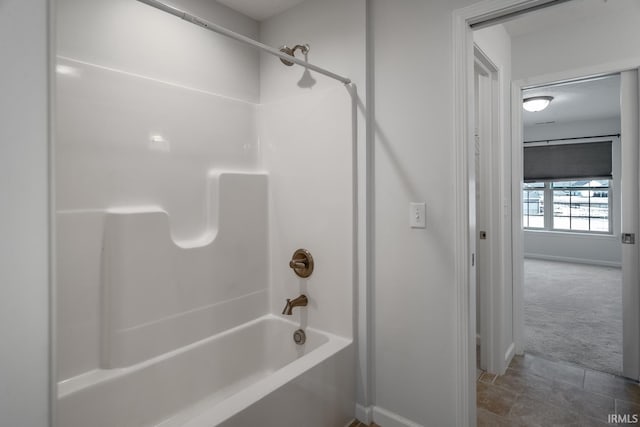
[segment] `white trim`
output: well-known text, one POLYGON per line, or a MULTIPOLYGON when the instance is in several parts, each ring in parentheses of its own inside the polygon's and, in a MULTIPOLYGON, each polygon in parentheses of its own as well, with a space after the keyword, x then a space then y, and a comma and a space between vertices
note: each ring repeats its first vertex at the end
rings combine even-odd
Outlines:
MULTIPOLYGON (((514 81, 512 87, 520 89, 525 89, 529 88, 550 85, 548 84, 562 81, 583 80, 586 78, 620 73, 624 71, 633 70, 637 69, 640 63, 640 56, 633 58, 628 58, 623 60, 597 64, 590 66, 539 75, 526 78, 514 81)), ((521 99, 518 96, 518 107, 521 99)))
POLYGON ((355 415, 357 420, 367 425, 371 424, 373 421, 372 412, 373 414, 373 407, 371 406, 366 407, 356 403, 355 411, 355 415))
POLYGON ((504 366, 507 367, 510 365, 511 361, 515 355, 515 344, 512 342, 508 347, 506 353, 505 351, 504 360, 504 366))
POLYGON ((473 68, 473 44, 471 38, 471 31, 468 25, 469 20, 490 15, 498 15, 504 11, 524 5, 537 4, 538 0, 485 0, 453 12, 452 30, 453 68, 453 126, 455 169, 455 186, 454 257, 455 261, 456 327, 456 414, 455 426, 476 425, 475 348, 472 347, 475 339, 475 318, 470 318, 470 302, 475 300, 475 295, 470 287, 470 244, 468 198, 468 172, 469 144, 473 131, 470 126, 469 111, 472 106, 469 101, 469 91, 473 68))
POLYGON ((384 427, 423 427, 423 426, 397 414, 379 407, 375 406, 373 408, 373 422, 380 425, 384 427))
POLYGON ((373 422, 373 406, 363 406, 356 402, 356 419, 362 423, 368 425, 373 422))
POLYGON ((616 262, 600 260, 566 257, 549 255, 533 253, 524 252, 524 258, 536 259, 543 260, 553 261, 574 263, 581 264, 594 265, 608 267, 620 267, 623 265, 619 262, 616 262))
POLYGON ((48 388, 48 426, 53 427, 58 426, 57 390, 58 386, 58 338, 57 334, 58 326, 58 314, 57 309, 58 305, 57 256, 57 245, 56 237, 57 233, 56 214, 56 170, 55 166, 56 140, 56 107, 57 99, 56 85, 57 17, 57 0, 48 0, 47 4, 48 64, 47 72, 48 76, 48 148, 47 152, 48 174, 48 221, 49 233, 48 237, 49 253, 48 265, 49 269, 49 282, 48 286, 49 302, 49 308, 48 353, 49 357, 48 388))
POLYGON ((616 234, 574 232, 570 231, 537 229, 529 228, 524 228, 523 231, 526 234, 531 233, 535 234, 539 233, 543 235, 547 235, 551 236, 573 238, 591 240, 595 239, 600 240, 606 241, 619 240, 620 236, 616 234))
POLYGON ((476 177, 480 182, 480 198, 476 208, 477 228, 487 232, 488 240, 477 240, 478 278, 476 285, 476 299, 480 296, 480 330, 484 339, 481 348, 480 368, 491 373, 502 374, 506 367, 502 358, 505 315, 503 296, 505 288, 505 281, 503 273, 503 242, 505 222, 510 221, 510 216, 503 215, 503 181, 509 179, 504 176, 504 144, 509 143, 502 137, 503 121, 501 114, 503 77, 500 68, 484 53, 480 47, 474 44, 474 65, 480 67, 488 80, 479 87, 479 99, 474 103, 483 102, 479 107, 479 121, 475 127, 480 134, 480 157, 479 168, 476 172, 476 177))
POLYGON ((521 86, 512 83, 511 121, 512 120, 511 179, 512 249, 512 284, 513 306, 513 340, 516 354, 524 354, 524 311, 523 300, 524 268, 523 264, 524 256, 524 239, 522 219, 523 151, 520 147, 523 139, 523 128, 521 102, 521 86))
MULTIPOLYGON (((638 104, 639 88, 639 74, 637 70, 621 72, 621 156, 622 160, 621 169, 621 233, 635 233, 637 236, 640 229, 638 214, 640 200, 639 193, 639 180, 638 165, 640 157, 640 149, 638 148, 640 108, 638 104)), ((638 262, 639 252, 637 243, 633 245, 622 244, 622 319, 623 353, 622 368, 623 376, 637 380, 640 375, 640 314, 638 308, 640 304, 640 291, 638 287, 639 267, 638 262)))
POLYGON ((373 80, 373 54, 371 4, 367 1, 365 5, 365 87, 364 91, 365 105, 354 105, 356 118, 361 112, 364 116, 364 124, 358 121, 357 150, 356 158, 358 164, 357 171, 357 232, 356 241, 357 279, 355 283, 357 311, 355 309, 357 333, 357 379, 359 383, 356 393, 356 413, 357 417, 359 408, 366 410, 369 418, 374 394, 374 344, 373 300, 374 290, 373 264, 371 260, 373 252, 373 212, 374 178, 373 173, 374 153, 372 141, 374 137, 373 102, 374 93, 373 80))
MULTIPOLYGON (((527 0, 524 1, 508 3, 505 5, 491 10, 481 15, 476 15, 472 18, 468 19, 468 22, 473 25, 481 25, 478 29, 483 28, 487 26, 496 25, 500 23, 501 18, 508 16, 507 20, 515 14, 519 13, 521 14, 544 7, 545 4, 556 3, 554 0, 527 0), (487 24, 487 21, 492 21, 491 23, 487 24)), ((500 2, 485 2, 490 3, 500 5, 500 2)))
POLYGON ((471 345, 472 335, 475 335, 475 328, 472 329, 469 323, 475 324, 475 318, 471 319, 470 312, 470 274, 469 253, 468 180, 469 107, 468 91, 470 87, 469 78, 473 69, 473 45, 471 41, 471 32, 466 20, 470 17, 467 8, 453 12, 453 32, 454 116, 455 200, 455 215, 454 246, 456 298, 457 302, 455 319, 457 323, 456 340, 456 415, 455 426, 475 425, 475 389, 474 385, 475 373, 471 373, 471 367, 475 372, 475 363, 472 363, 471 345))

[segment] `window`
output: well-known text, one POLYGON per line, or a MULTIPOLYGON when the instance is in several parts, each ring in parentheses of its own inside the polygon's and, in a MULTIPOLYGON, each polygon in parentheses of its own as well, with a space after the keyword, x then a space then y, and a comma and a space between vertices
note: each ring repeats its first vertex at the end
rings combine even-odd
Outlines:
POLYGON ((572 181, 552 181, 525 183, 523 189, 523 224, 525 228, 561 231, 572 231, 596 233, 611 233, 610 210, 610 180, 596 179, 585 179, 572 181), (549 207, 545 213, 545 206, 549 207))
POLYGON ((523 209, 524 221, 523 223, 525 228, 544 228, 544 189, 545 185, 542 181, 535 183, 525 183, 523 193, 523 209))
POLYGON ((551 183, 553 190, 553 228, 564 230, 609 232, 609 180, 592 180, 586 183, 582 181, 575 181, 555 182, 551 183))

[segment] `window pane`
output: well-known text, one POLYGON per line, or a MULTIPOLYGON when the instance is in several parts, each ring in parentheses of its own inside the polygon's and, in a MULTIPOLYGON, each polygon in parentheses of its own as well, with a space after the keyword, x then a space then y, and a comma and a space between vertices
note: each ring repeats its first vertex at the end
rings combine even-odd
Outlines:
POLYGON ((570 219, 569 217, 565 217, 555 216, 554 214, 553 221, 553 228, 555 229, 566 230, 570 230, 570 219))
POLYGON ((592 180, 589 182, 589 186, 592 187, 605 187, 605 188, 609 187, 609 180, 592 180))
POLYGON ((524 188, 527 189, 535 188, 542 189, 544 188, 544 182, 532 182, 528 183, 524 183, 524 188))
POLYGON ((553 229, 571 230, 570 224, 571 212, 570 196, 561 191, 553 191, 553 198, 554 202, 553 207, 553 229))
POLYGON ((523 226, 526 228, 544 228, 544 183, 525 183, 523 193, 523 226))
POLYGON ((564 230, 609 232, 609 180, 589 180, 587 181, 565 181, 552 183, 553 193, 553 229, 564 230))
MULTIPOLYGON (((547 207, 551 210, 552 224, 547 225, 546 229, 552 229, 566 231, 593 232, 605 233, 610 232, 609 216, 610 192, 610 180, 588 179, 580 180, 549 182, 552 199, 547 201, 547 207)), ((545 229, 544 216, 545 202, 545 182, 530 182, 523 185, 523 224, 525 228, 536 229, 545 229)))
POLYGON ((591 203, 591 230, 602 232, 609 232, 609 191, 599 188, 592 192, 591 203))
POLYGON ((564 188, 581 187, 586 183, 589 181, 557 181, 552 183, 552 188, 564 188))

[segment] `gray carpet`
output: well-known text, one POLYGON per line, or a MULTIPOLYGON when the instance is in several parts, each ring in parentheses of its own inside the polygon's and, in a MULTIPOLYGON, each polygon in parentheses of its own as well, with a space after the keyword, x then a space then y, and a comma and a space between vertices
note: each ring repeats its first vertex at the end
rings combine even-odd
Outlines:
POLYGON ((621 375, 622 369, 622 326, 621 269, 617 268, 530 259, 525 259, 524 305, 525 309, 525 351, 554 359, 571 362, 595 370, 621 375))

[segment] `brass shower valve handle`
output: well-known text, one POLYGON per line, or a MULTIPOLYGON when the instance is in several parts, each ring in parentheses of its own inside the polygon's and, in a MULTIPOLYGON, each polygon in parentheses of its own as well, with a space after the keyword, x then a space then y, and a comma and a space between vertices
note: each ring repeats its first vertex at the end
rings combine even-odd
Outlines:
POLYGON ((312 273, 314 268, 314 262, 313 258, 308 250, 304 249, 299 249, 295 251, 289 264, 289 267, 300 277, 305 278, 309 277, 312 273))

